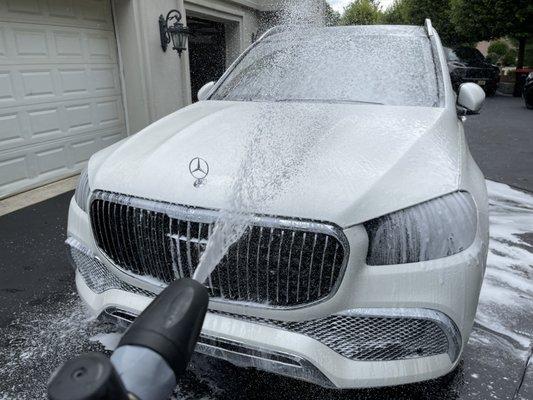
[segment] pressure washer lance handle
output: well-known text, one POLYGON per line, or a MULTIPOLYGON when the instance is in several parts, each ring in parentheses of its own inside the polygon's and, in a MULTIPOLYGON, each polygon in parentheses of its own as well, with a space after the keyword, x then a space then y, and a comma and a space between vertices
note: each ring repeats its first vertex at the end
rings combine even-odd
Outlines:
POLYGON ((110 361, 102 355, 91 353, 65 363, 52 377, 48 386, 48 395, 51 400, 125 400, 129 399, 152 400, 167 400, 176 386, 177 380, 186 370, 201 331, 209 300, 206 288, 195 280, 183 279, 173 283, 160 294, 133 323, 122 338, 110 361))

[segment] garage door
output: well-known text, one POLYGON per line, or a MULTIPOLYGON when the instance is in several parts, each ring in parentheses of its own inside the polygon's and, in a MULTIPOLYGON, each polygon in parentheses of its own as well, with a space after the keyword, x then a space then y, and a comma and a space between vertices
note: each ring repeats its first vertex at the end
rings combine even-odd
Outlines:
POLYGON ((117 49, 109 0, 0 0, 0 198, 19 191, 44 184, 79 172, 93 153, 119 140, 126 135, 117 59, 117 49))

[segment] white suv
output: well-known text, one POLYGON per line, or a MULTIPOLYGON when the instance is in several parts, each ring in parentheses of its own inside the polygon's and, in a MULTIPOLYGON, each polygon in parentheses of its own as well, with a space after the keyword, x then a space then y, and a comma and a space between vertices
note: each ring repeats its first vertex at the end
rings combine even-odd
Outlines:
POLYGON ((131 322, 170 281, 193 274, 220 211, 230 207, 232 178, 238 176, 250 148, 250 138, 269 138, 264 149, 276 156, 263 177, 277 174, 286 184, 269 198, 253 205, 253 221, 239 240, 234 243, 207 281, 211 302, 197 351, 247 367, 254 367, 332 387, 343 388, 387 386, 436 378, 450 372, 458 363, 472 327, 485 268, 488 239, 487 195, 483 176, 469 152, 463 130, 463 115, 478 113, 485 95, 476 84, 463 84, 457 98, 451 86, 446 60, 438 35, 427 20, 426 26, 378 26, 274 28, 248 49, 217 83, 208 84, 198 93, 201 101, 167 116, 137 134, 92 156, 70 206, 67 243, 75 266, 78 292, 94 313, 131 322), (268 127, 258 137, 256 127, 268 127))

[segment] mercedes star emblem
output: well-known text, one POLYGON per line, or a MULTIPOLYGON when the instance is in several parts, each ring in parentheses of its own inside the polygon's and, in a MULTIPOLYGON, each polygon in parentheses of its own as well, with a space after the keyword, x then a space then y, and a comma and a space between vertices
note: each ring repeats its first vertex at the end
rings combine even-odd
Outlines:
POLYGON ((195 157, 197 158, 192 159, 189 165, 189 170, 191 174, 196 180, 194 183, 194 186, 197 187, 201 186, 204 182, 209 172, 209 166, 207 162, 203 159, 199 157, 195 157))

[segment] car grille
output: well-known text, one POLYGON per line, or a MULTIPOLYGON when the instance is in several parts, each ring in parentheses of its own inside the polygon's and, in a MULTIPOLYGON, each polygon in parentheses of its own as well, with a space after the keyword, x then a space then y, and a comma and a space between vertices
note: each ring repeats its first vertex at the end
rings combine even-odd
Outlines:
MULTIPOLYGON (((343 273, 348 255, 347 241, 341 230, 330 224, 266 217, 255 217, 252 224, 241 238, 230 249, 206 282, 212 298, 232 301, 251 302, 274 307, 292 307, 311 303, 327 298, 336 290, 343 273)), ((217 216, 215 211, 192 208, 106 192, 95 192, 91 203, 90 214, 93 231, 98 246, 118 267, 147 281, 154 279, 162 283, 167 284, 178 278, 191 277, 205 248, 217 216)))
MULTIPOLYGON (((448 353, 453 363, 459 354, 460 344, 460 335, 455 325, 450 322, 448 318, 434 311, 430 311, 432 319, 401 316, 341 315, 333 315, 319 319, 303 321, 284 321, 234 314, 213 310, 208 310, 211 314, 248 322, 265 325, 304 335, 318 341, 339 354, 354 361, 390 361, 433 356, 448 353)), ((105 311, 106 314, 119 320, 124 320, 129 323, 134 321, 136 316, 111 307, 105 311)))
POLYGON ((78 270, 87 286, 95 293, 100 294, 110 290, 120 290, 138 294, 148 297, 156 297, 155 293, 138 288, 120 280, 116 275, 112 274, 104 264, 96 258, 89 249, 75 239, 69 237, 66 242, 68 246, 69 257, 74 267, 78 270))
POLYGON ((418 318, 357 315, 333 315, 319 319, 304 321, 282 321, 227 313, 218 311, 210 310, 211 313, 249 322, 272 326, 277 328, 304 335, 319 341, 336 352, 351 360, 364 361, 387 361, 432 356, 442 354, 446 354, 449 350, 448 338, 446 334, 436 322, 428 319, 418 318))

